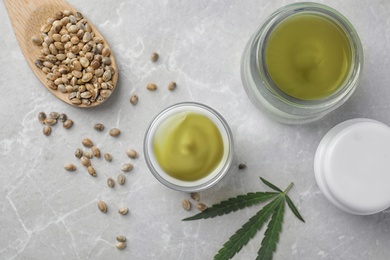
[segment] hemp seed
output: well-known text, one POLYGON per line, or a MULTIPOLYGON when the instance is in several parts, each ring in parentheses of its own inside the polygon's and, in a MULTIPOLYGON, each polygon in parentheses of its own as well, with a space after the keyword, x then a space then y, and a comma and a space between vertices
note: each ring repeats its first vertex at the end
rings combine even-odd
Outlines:
POLYGON ((191 208, 191 204, 189 200, 185 199, 182 201, 182 206, 184 210, 189 211, 191 208))
POLYGON ((70 119, 68 119, 64 121, 63 126, 65 129, 68 129, 73 126, 73 121, 70 119))
POLYGON ((95 158, 100 158, 101 155, 100 150, 97 146, 92 146, 92 152, 93 156, 97 157, 95 158))
POLYGON ((76 170, 76 166, 73 164, 66 164, 64 167, 65 170, 70 171, 75 171, 76 170))
POLYGON ((101 200, 99 200, 97 205, 98 205, 99 210, 104 213, 108 212, 107 211, 107 206, 105 202, 101 200))
POLYGON ((148 83, 150 84, 147 84, 146 88, 151 91, 155 91, 157 89, 157 85, 153 83, 148 83))
POLYGON ((153 52, 150 57, 150 60, 153 62, 157 62, 158 58, 159 58, 159 54, 157 52, 153 52))
POLYGON ((101 132, 104 130, 104 125, 100 123, 98 123, 94 125, 94 130, 101 132))
POLYGON ((120 250, 122 250, 126 248, 126 243, 124 242, 119 242, 116 244, 116 248, 120 250))
POLYGON ((47 125, 46 124, 43 128, 43 134, 47 136, 49 136, 51 133, 51 127, 47 125))
POLYGON ((124 174, 120 174, 119 173, 118 178, 117 180, 118 184, 123 185, 125 182, 125 175, 124 174))
POLYGON ((105 160, 109 162, 113 161, 112 160, 112 158, 111 154, 107 153, 105 153, 104 156, 105 160))
POLYGON ((82 156, 81 159, 81 164, 86 167, 90 166, 91 164, 90 159, 85 156, 82 156))
POLYGON ((44 112, 40 112, 38 115, 38 119, 40 123, 44 124, 46 117, 47 117, 45 113, 44 112))
POLYGON ((201 203, 198 203, 194 206, 200 211, 204 211, 208 208, 205 204, 201 203))
POLYGON ((171 82, 168 86, 168 90, 172 91, 176 89, 176 83, 175 82, 171 82))
POLYGON ((93 142, 88 138, 84 138, 82 141, 82 143, 85 147, 90 148, 93 146, 93 142))
POLYGON ((110 176, 107 180, 107 184, 110 188, 114 188, 115 184, 115 182, 110 176))
POLYGON ((122 215, 126 215, 128 212, 129 211, 128 208, 122 207, 123 208, 119 208, 118 213, 122 215))
POLYGON ((122 165, 121 170, 124 172, 128 172, 132 170, 133 169, 133 165, 130 163, 126 163, 122 165))
POLYGON ((75 150, 75 153, 74 153, 77 158, 81 158, 83 155, 83 151, 79 148, 75 150))
POLYGON ((113 128, 109 131, 109 135, 115 137, 116 137, 120 134, 120 130, 117 128, 113 128))
POLYGON ((199 193, 195 192, 194 192, 190 194, 191 198, 196 201, 199 201, 200 199, 199 193))
POLYGON ((126 151, 128 157, 134 159, 138 157, 138 153, 133 149, 130 149, 126 151))
POLYGON ((97 175, 95 170, 91 165, 87 167, 88 172, 91 176, 96 177, 97 175))
POLYGON ((117 241, 120 242, 126 242, 126 240, 127 240, 125 236, 120 235, 116 237, 117 241))
POLYGON ((136 95, 132 95, 130 98, 130 102, 132 105, 136 105, 138 102, 138 96, 136 95))

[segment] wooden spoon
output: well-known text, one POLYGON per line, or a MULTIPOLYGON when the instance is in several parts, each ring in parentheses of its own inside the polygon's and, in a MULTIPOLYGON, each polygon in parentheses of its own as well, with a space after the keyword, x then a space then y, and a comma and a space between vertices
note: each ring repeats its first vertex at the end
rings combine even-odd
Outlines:
MULTIPOLYGON (((60 91, 50 88, 46 78, 46 74, 39 68, 35 64, 39 54, 41 54, 40 49, 43 47, 34 45, 31 39, 33 37, 41 34, 40 28, 47 23, 47 19, 51 17, 55 17, 55 14, 60 11, 69 10, 75 13, 77 12, 73 7, 63 0, 4 0, 5 5, 13 27, 19 45, 28 63, 35 74, 47 89, 56 97, 68 104, 79 107, 90 107, 97 106, 103 102, 93 102, 89 105, 82 104, 76 105, 70 102, 68 93, 61 93, 60 91)), ((112 92, 115 88, 118 80, 118 70, 116 61, 112 53, 110 56, 111 62, 111 66, 114 68, 115 72, 112 77, 113 87, 112 92)), ((109 47, 108 43, 100 33, 90 21, 88 22, 96 36, 103 40, 104 47, 109 47)))

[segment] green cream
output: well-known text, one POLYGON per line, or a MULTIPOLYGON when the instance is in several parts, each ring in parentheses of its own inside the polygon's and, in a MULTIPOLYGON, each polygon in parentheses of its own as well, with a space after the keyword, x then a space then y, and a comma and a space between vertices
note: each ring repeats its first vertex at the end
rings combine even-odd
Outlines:
POLYGON ((224 151, 224 146, 221 134, 216 125, 206 116, 192 112, 181 112, 166 119, 158 128, 154 136, 153 143, 154 154, 160 167, 169 175, 174 178, 185 181, 196 181, 210 174, 220 163, 222 159, 224 151))
POLYGON ((313 14, 298 14, 287 18, 279 23, 271 33, 268 40, 265 51, 265 59, 267 69, 271 78, 278 88, 290 96, 302 100, 317 100, 328 96, 337 91, 347 77, 350 70, 352 56, 350 43, 344 31, 334 22, 322 16, 313 14))

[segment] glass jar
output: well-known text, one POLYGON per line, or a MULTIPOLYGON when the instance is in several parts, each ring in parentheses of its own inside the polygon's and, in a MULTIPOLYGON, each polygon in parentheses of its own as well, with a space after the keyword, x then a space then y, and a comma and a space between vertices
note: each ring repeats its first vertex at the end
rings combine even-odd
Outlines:
POLYGON ((274 119, 283 123, 307 123, 318 119, 342 105, 351 96, 358 84, 361 77, 363 64, 363 52, 360 40, 354 28, 345 17, 335 10, 325 5, 314 3, 295 3, 281 8, 274 12, 254 34, 250 39, 244 50, 241 62, 241 75, 244 88, 253 104, 258 108, 274 119), (290 95, 281 90, 271 77, 266 60, 266 50, 271 36, 281 23, 287 19, 298 16, 299 15, 309 15, 323 18, 338 27, 345 36, 349 44, 350 52, 349 70, 341 83, 334 92, 322 98, 309 100, 298 98, 290 95))
MULTIPOLYGON (((222 179, 229 169, 233 158, 233 138, 232 133, 227 123, 221 115, 213 109, 203 104, 192 102, 184 102, 173 105, 167 108, 158 114, 151 123, 145 135, 144 142, 144 153, 146 162, 149 169, 156 179, 164 185, 174 190, 186 192, 191 192, 200 191, 209 188, 222 179), (197 180, 190 181, 178 179, 167 173, 159 163, 155 154, 154 147, 155 136, 161 126, 163 128, 167 125, 176 125, 177 122, 168 121, 178 115, 189 112, 204 116, 209 119, 218 129, 222 139, 223 148, 222 157, 216 167, 207 175, 197 180), (164 122, 169 122, 169 124, 164 124, 164 122)), ((175 141, 175 147, 179 141, 175 141)), ((179 146, 181 151, 184 147, 179 146)))

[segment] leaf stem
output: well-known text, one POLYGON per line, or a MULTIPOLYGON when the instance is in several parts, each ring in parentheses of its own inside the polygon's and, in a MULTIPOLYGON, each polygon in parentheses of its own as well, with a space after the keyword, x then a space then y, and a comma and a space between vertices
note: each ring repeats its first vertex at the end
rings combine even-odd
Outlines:
POLYGON ((287 194, 289 190, 293 187, 294 183, 292 181, 287 188, 282 192, 285 194, 287 194))

